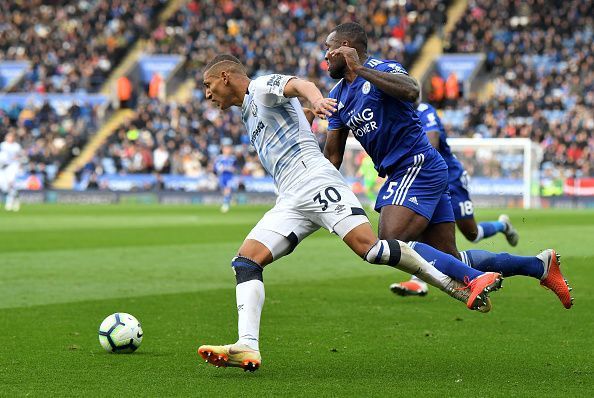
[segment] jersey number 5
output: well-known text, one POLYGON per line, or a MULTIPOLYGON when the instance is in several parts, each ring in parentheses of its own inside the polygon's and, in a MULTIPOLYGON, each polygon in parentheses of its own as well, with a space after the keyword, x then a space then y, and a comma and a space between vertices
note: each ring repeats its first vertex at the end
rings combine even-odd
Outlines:
POLYGON ((341 200, 341 196, 337 189, 333 187, 329 187, 324 190, 324 194, 325 198, 323 197, 321 192, 314 196, 313 201, 319 203, 322 207, 322 211, 324 211, 328 208, 329 202, 336 203, 341 200))
POLYGON ((395 192, 393 188, 397 186, 398 182, 397 182, 391 181, 393 182, 390 182, 387 188, 387 194, 386 194, 381 198, 386 199, 387 199, 391 197, 395 192))

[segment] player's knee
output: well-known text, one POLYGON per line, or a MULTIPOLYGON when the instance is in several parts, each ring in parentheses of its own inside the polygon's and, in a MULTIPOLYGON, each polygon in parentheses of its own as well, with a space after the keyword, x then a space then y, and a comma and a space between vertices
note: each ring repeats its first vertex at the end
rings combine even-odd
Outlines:
POLYGON ((358 255, 363 258, 373 245, 377 243, 377 238, 372 229, 367 218, 364 216, 353 216, 340 222, 334 227, 335 231, 352 250, 358 255))
POLYGON ((412 223, 400 223, 396 222, 392 223, 384 223, 382 222, 379 229, 379 239, 395 239, 406 242, 408 241, 417 240, 419 236, 419 231, 423 231, 424 228, 418 227, 412 223))
POLYGON ((251 240, 249 236, 243 243, 239 250, 237 254, 238 257, 244 257, 249 259, 253 261, 262 267, 266 266, 273 261, 273 256, 270 250, 266 245, 258 240, 252 239, 251 240))
POLYGON ((232 259, 231 265, 234 271, 236 278, 237 285, 238 284, 246 282, 253 280, 259 280, 263 283, 263 267, 251 259, 246 257, 238 256, 232 259))
POLYGON ((379 232, 379 238, 387 240, 398 240, 403 242, 407 242, 411 241, 418 240, 419 234, 415 231, 410 231, 405 230, 391 233, 387 232, 379 232))

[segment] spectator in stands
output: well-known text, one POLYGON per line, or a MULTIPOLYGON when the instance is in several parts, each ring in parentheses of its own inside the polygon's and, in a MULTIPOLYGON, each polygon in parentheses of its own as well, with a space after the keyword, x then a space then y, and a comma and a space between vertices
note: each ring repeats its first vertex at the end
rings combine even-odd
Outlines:
POLYGON ((456 105, 457 101, 460 96, 460 88, 456 73, 451 71, 446 80, 445 85, 445 102, 446 106, 452 106, 456 105))
POLYGON ((165 93, 164 88, 165 88, 163 79, 161 74, 157 72, 153 74, 149 83, 148 94, 149 98, 154 99, 165 99, 165 93))
POLYGON ((439 73, 434 73, 431 79, 431 91, 429 95, 430 101, 437 107, 441 108, 444 104, 445 92, 445 82, 439 73))
POLYGON ((127 76, 123 75, 117 79, 117 92, 120 108, 129 108, 133 105, 132 100, 133 90, 131 82, 127 76))

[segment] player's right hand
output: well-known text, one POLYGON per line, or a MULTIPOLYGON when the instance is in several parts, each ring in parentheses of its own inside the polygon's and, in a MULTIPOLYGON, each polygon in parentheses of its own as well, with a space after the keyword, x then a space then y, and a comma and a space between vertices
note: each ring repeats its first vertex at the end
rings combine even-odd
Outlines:
POLYGON ((324 119, 332 115, 336 110, 336 105, 337 101, 332 98, 322 98, 312 103, 312 110, 317 117, 324 119))

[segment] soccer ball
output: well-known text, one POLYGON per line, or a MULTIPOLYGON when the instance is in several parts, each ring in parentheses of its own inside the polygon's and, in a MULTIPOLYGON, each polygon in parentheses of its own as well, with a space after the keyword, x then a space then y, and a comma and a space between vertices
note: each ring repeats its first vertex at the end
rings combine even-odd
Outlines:
POLYGON ((103 320, 99 328, 99 341, 102 347, 108 352, 125 353, 134 352, 141 344, 143 337, 143 331, 140 322, 132 315, 125 313, 114 313, 103 320))

